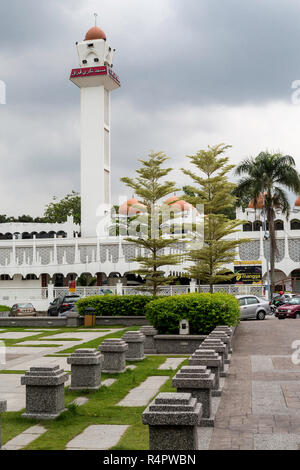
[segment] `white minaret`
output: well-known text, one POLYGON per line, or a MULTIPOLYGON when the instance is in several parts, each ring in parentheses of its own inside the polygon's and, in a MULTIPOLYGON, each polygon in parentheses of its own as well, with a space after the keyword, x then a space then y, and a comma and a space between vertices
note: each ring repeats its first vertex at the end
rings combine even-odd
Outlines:
POLYGON ((82 237, 96 237, 99 215, 103 214, 104 207, 110 205, 110 92, 120 87, 119 77, 112 70, 112 63, 114 51, 107 43, 105 34, 99 27, 95 26, 89 30, 83 42, 77 43, 80 68, 72 70, 70 80, 80 88, 81 94, 81 213, 81 231, 82 237))

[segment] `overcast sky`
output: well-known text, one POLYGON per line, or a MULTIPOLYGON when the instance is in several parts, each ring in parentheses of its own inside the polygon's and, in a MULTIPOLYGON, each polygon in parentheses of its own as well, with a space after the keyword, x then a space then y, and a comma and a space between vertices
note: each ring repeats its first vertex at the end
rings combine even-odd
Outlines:
POLYGON ((117 202, 119 195, 132 195, 120 182, 120 177, 133 175, 139 158, 145 157, 151 149, 165 151, 171 158, 170 164, 175 170, 171 177, 181 184, 190 182, 177 170, 187 165, 186 157, 205 147, 223 142, 232 145, 229 155, 234 163, 249 156, 256 156, 261 150, 280 151, 294 156, 300 171, 300 107, 291 102, 292 82, 300 79, 300 4, 297 0, 48 0, 0 0, 0 79, 7 85, 7 105, 0 105, 1 213, 11 215, 42 215, 45 206, 54 195, 62 197, 73 189, 80 191, 80 141, 79 126, 80 112, 79 89, 68 80, 71 69, 78 66, 75 42, 82 40, 94 21, 93 12, 99 12, 99 24, 105 31, 110 45, 116 48, 114 70, 120 76, 122 87, 111 95, 111 148, 113 201, 117 202))

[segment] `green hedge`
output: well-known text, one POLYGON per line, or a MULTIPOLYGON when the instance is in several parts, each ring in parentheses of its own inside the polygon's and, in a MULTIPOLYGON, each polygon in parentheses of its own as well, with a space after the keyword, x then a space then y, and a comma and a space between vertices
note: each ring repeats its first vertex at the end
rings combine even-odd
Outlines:
POLYGON ((120 295, 104 295, 102 296, 92 296, 81 299, 76 302, 77 307, 80 315, 84 315, 86 307, 91 307, 95 309, 97 316, 141 316, 145 315, 145 307, 153 298, 152 296, 136 295, 118 296, 120 295))
POLYGON ((221 293, 209 294, 211 293, 203 293, 199 294, 191 294, 177 295, 170 297, 156 299, 146 305, 146 317, 154 327, 158 330, 160 334, 178 334, 180 320, 185 319, 189 320, 190 334, 209 334, 217 325, 225 325, 234 326, 238 324, 240 317, 240 310, 238 302, 234 296, 221 293))

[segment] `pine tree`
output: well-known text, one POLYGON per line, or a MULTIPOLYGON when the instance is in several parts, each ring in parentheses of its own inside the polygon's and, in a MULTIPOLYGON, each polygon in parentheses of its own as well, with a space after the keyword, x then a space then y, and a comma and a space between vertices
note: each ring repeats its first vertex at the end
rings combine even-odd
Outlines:
POLYGON ((188 254, 188 260, 195 264, 188 269, 191 277, 205 282, 210 285, 210 292, 213 292, 213 284, 230 280, 234 277, 234 273, 228 273, 228 269, 224 267, 225 264, 233 262, 235 257, 236 247, 242 243, 249 241, 244 239, 243 240, 227 239, 227 236, 238 232, 237 227, 245 221, 229 219, 224 213, 233 207, 236 199, 233 195, 234 184, 229 181, 227 175, 235 166, 228 164, 229 158, 223 155, 231 146, 221 144, 213 147, 208 147, 208 150, 200 150, 196 154, 188 157, 200 173, 199 174, 187 169, 181 169, 184 173, 192 178, 196 186, 186 186, 186 192, 193 195, 186 198, 193 205, 204 204, 204 244, 202 248, 198 249, 191 249, 188 254))
POLYGON ((137 227, 138 236, 127 238, 126 240, 145 250, 145 254, 138 256, 132 260, 140 264, 140 268, 134 271, 135 273, 145 277, 147 282, 146 287, 150 290, 153 295, 157 295, 160 286, 168 285, 174 278, 171 276, 166 277, 164 272, 161 268, 165 266, 176 265, 181 261, 181 255, 177 254, 163 253, 167 249, 178 242, 178 237, 166 233, 163 227, 164 213, 167 207, 167 204, 161 204, 161 199, 177 191, 177 189, 174 182, 164 180, 173 168, 163 168, 162 166, 168 158, 163 152, 151 152, 148 157, 148 160, 138 160, 143 165, 136 170, 137 176, 135 179, 124 177, 120 179, 129 187, 133 189, 140 202, 144 207, 143 213, 136 217, 137 227))

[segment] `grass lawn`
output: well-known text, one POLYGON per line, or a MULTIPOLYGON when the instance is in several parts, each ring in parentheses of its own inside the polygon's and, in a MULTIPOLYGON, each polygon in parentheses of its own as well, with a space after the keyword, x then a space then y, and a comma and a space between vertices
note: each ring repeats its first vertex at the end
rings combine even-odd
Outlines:
POLYGON ((125 424, 130 426, 117 445, 112 449, 119 450, 148 450, 148 427, 142 424, 142 413, 145 407, 122 407, 116 406, 129 392, 133 388, 137 387, 150 376, 159 375, 170 376, 169 380, 161 387, 160 391, 172 391, 171 379, 177 371, 157 369, 169 356, 148 356, 144 361, 133 363, 138 367, 134 370, 128 370, 122 374, 102 374, 102 381, 106 378, 114 378, 118 380, 110 387, 103 386, 98 392, 69 392, 66 388, 65 395, 65 402, 69 410, 53 421, 42 421, 30 420, 21 418, 22 412, 7 412, 2 415, 2 436, 3 444, 31 426, 39 423, 46 428, 47 432, 30 444, 24 449, 39 450, 63 450, 68 442, 83 431, 87 426, 95 424, 125 424), (70 404, 77 396, 87 396, 89 400, 85 405, 78 407, 70 404))

